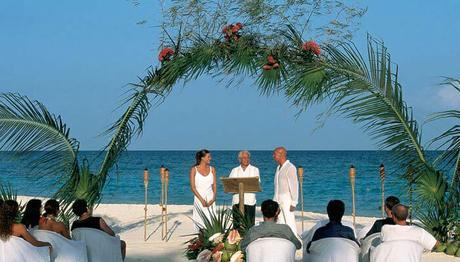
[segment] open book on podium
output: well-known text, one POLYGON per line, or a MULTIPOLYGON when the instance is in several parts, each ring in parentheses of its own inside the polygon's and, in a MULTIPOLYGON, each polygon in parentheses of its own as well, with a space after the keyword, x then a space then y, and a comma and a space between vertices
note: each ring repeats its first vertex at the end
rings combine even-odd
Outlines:
POLYGON ((259 177, 240 177, 236 178, 224 177, 220 177, 223 184, 225 193, 230 193, 239 194, 239 209, 242 214, 244 214, 244 193, 254 193, 262 191, 260 186, 259 177))

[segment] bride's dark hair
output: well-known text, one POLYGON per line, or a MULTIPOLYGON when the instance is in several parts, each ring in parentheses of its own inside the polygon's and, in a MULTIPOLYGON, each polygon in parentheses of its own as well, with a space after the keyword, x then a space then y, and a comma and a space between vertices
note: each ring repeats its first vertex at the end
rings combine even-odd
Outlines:
POLYGON ((195 166, 198 166, 200 163, 202 158, 206 156, 206 155, 210 153, 210 151, 206 149, 203 149, 201 150, 196 153, 195 159, 196 157, 196 162, 195 166))

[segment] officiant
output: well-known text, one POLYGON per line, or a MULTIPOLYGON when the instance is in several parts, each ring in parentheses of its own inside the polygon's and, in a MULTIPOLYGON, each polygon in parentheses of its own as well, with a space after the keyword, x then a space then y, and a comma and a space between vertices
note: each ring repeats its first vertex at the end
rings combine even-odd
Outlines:
MULTIPOLYGON (((238 153, 238 158, 240 165, 232 169, 232 170, 229 176, 230 178, 253 177, 259 177, 259 181, 260 183, 259 169, 256 167, 250 164, 250 152, 245 150, 238 153)), ((253 226, 255 223, 256 199, 255 193, 244 193, 244 205, 245 215, 251 222, 253 226)), ((238 213, 239 211, 239 203, 240 203, 238 194, 234 194, 232 199, 233 211, 233 220, 234 228, 238 228, 240 224, 238 213)))

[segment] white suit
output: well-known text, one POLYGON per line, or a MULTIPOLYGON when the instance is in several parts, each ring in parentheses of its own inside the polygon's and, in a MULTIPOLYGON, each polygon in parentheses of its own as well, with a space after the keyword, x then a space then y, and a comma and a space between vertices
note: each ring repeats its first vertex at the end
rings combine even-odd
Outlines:
POLYGON ((298 202, 298 180, 296 172, 296 167, 287 159, 282 166, 278 166, 276 171, 274 184, 275 184, 274 196, 273 200, 279 203, 281 211, 278 219, 278 223, 283 224, 287 224, 291 229, 295 235, 298 235, 296 223, 295 218, 295 213, 290 211, 290 206, 296 206, 298 202))

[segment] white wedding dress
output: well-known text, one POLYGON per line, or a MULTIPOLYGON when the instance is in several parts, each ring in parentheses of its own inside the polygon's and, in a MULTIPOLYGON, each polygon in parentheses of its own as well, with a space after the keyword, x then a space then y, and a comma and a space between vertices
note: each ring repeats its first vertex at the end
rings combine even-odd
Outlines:
MULTIPOLYGON (((196 167, 195 168, 196 172, 195 177, 195 187, 198 192, 203 199, 207 202, 211 201, 214 197, 214 193, 212 189, 214 181, 212 170, 212 167, 210 167, 210 171, 208 175, 205 176, 200 173, 196 167)), ((192 219, 193 219, 194 223, 195 232, 198 232, 200 227, 204 227, 205 225, 203 220, 200 215, 199 210, 201 210, 209 221, 211 218, 211 214, 215 212, 215 202, 209 207, 203 207, 200 200, 194 195, 194 203, 192 219)))

